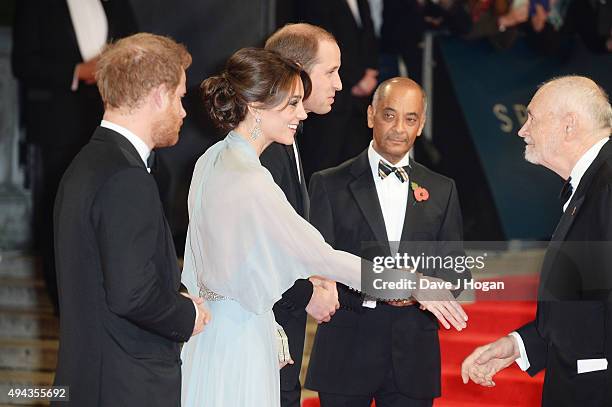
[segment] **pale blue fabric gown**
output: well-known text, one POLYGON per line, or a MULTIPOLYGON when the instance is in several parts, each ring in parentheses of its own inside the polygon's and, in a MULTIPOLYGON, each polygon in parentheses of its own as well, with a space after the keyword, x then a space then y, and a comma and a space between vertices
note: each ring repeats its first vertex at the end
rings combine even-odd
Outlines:
POLYGON ((184 258, 183 282, 192 294, 200 293, 203 286, 226 299, 206 302, 212 314, 212 320, 203 332, 187 342, 182 350, 182 405, 213 407, 280 407, 280 392, 275 323, 272 306, 297 279, 319 274, 360 290, 360 259, 348 253, 334 250, 326 244, 319 232, 295 212, 268 172, 260 163, 257 155, 250 143, 237 133, 231 132, 227 137, 210 148, 196 163, 189 194, 190 223, 184 258))

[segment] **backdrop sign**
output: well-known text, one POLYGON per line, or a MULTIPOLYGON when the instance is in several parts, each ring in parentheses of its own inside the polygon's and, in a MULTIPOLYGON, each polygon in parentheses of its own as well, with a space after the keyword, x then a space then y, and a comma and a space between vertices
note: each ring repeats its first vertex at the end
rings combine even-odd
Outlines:
POLYGON ((524 141, 516 134, 526 119, 526 107, 540 83, 555 76, 570 74, 580 74, 590 77, 600 84, 609 94, 612 89, 612 77, 609 73, 612 68, 612 57, 608 55, 594 55, 577 45, 572 54, 562 59, 539 55, 523 41, 518 41, 512 49, 501 51, 495 50, 486 42, 468 42, 454 38, 440 38, 440 48, 447 65, 452 83, 495 201, 506 237, 510 239, 520 239, 543 238, 551 235, 561 213, 561 207, 557 197, 563 181, 558 176, 547 169, 530 164, 524 160, 524 141))

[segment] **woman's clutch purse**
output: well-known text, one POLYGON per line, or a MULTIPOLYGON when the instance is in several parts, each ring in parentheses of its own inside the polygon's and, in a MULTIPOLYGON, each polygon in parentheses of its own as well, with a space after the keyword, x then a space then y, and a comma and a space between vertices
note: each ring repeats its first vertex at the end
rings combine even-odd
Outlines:
POLYGON ((278 360, 280 364, 288 363, 291 359, 289 348, 289 343, 288 338, 283 328, 277 322, 276 328, 278 347, 278 360))

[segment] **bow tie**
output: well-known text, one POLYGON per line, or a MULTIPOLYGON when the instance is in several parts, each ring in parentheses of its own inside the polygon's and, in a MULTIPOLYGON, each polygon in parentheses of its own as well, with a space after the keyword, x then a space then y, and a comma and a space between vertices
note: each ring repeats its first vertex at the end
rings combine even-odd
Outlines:
POLYGON ((380 160, 378 167, 378 174, 382 180, 384 179, 392 173, 395 173, 398 179, 403 183, 408 181, 409 172, 410 170, 410 166, 394 167, 385 163, 384 161, 380 160))
POLYGON ((153 170, 155 170, 156 164, 156 154, 154 150, 151 150, 151 151, 148 158, 147 157, 147 162, 146 164, 148 169, 153 170))
POLYGON ((559 197, 560 200, 563 206, 571 197, 573 191, 573 187, 571 183, 571 178, 570 176, 564 184, 560 192, 559 197))

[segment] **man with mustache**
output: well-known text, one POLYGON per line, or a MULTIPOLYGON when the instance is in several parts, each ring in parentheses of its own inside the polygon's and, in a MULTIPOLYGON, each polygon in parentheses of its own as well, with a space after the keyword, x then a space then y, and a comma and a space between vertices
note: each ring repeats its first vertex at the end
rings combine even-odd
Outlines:
POLYGON ((103 51, 97 64, 96 79, 105 110, 102 122, 87 145, 79 152, 66 171, 59 186, 54 213, 55 243, 60 311, 60 345, 54 386, 69 386, 69 402, 60 401, 57 405, 89 406, 178 406, 180 402, 181 378, 179 344, 202 331, 209 318, 201 299, 179 294, 180 272, 171 234, 163 212, 157 187, 148 164, 153 148, 173 146, 178 140, 178 135, 185 113, 181 101, 185 91, 185 72, 192 58, 185 48, 168 38, 149 34, 137 34, 115 42, 103 51))
MULTIPOLYGON (((338 166, 313 174, 310 184, 311 204, 311 220, 331 246, 371 260, 373 256, 387 256, 409 252, 408 247, 419 241, 455 241, 459 246, 462 239, 462 220, 456 187, 453 180, 433 172, 411 159, 409 153, 417 137, 421 135, 426 119, 426 97, 419 84, 407 78, 392 78, 379 85, 367 110, 367 125, 373 132, 373 139, 369 147, 357 156, 338 166)), ((413 301, 391 302, 371 301, 339 284, 338 289, 342 306, 327 324, 319 325, 316 335, 305 386, 319 392, 322 407, 369 407, 373 399, 379 407, 400 406, 404 407, 431 406, 434 398, 440 396, 440 356, 436 316, 423 310, 413 301)), ((456 284, 458 275, 453 272, 437 276, 456 284)), ((453 254, 445 249, 439 255, 453 254)), ((444 320, 447 330, 451 326, 444 320)))
POLYGON ((602 407, 612 405, 612 368, 608 366, 612 358, 612 251, 610 245, 612 238, 612 145, 610 138, 612 127, 612 109, 605 91, 589 78, 578 76, 568 76, 550 80, 541 86, 528 105, 528 119, 518 133, 526 142, 525 159, 534 164, 541 165, 555 172, 566 181, 560 197, 564 212, 553 234, 542 265, 538 294, 538 306, 535 320, 496 341, 477 348, 464 360, 461 370, 464 383, 471 381, 486 387, 495 387, 493 378, 498 372, 516 362, 521 369, 532 376, 546 368, 542 399, 543 407, 584 406, 602 407))
MULTIPOLYGON (((343 88, 338 72, 341 62, 340 50, 333 35, 320 27, 304 23, 286 25, 277 31, 266 41, 265 48, 276 52, 284 57, 300 64, 309 75, 312 83, 311 94, 303 101, 305 112, 323 115, 331 111, 335 93, 343 88)), ((274 306, 275 317, 288 336, 290 351, 294 363, 286 366, 281 370, 281 406, 286 407, 300 407, 301 386, 299 380, 304 343, 307 313, 319 322, 327 322, 338 307, 338 294, 334 282, 312 278, 308 280, 298 280, 274 306)), ((273 142, 260 156, 260 161, 269 171, 297 213, 307 220, 309 219, 309 199, 297 141, 301 135, 299 131, 296 135, 296 142, 290 147, 273 142)))

